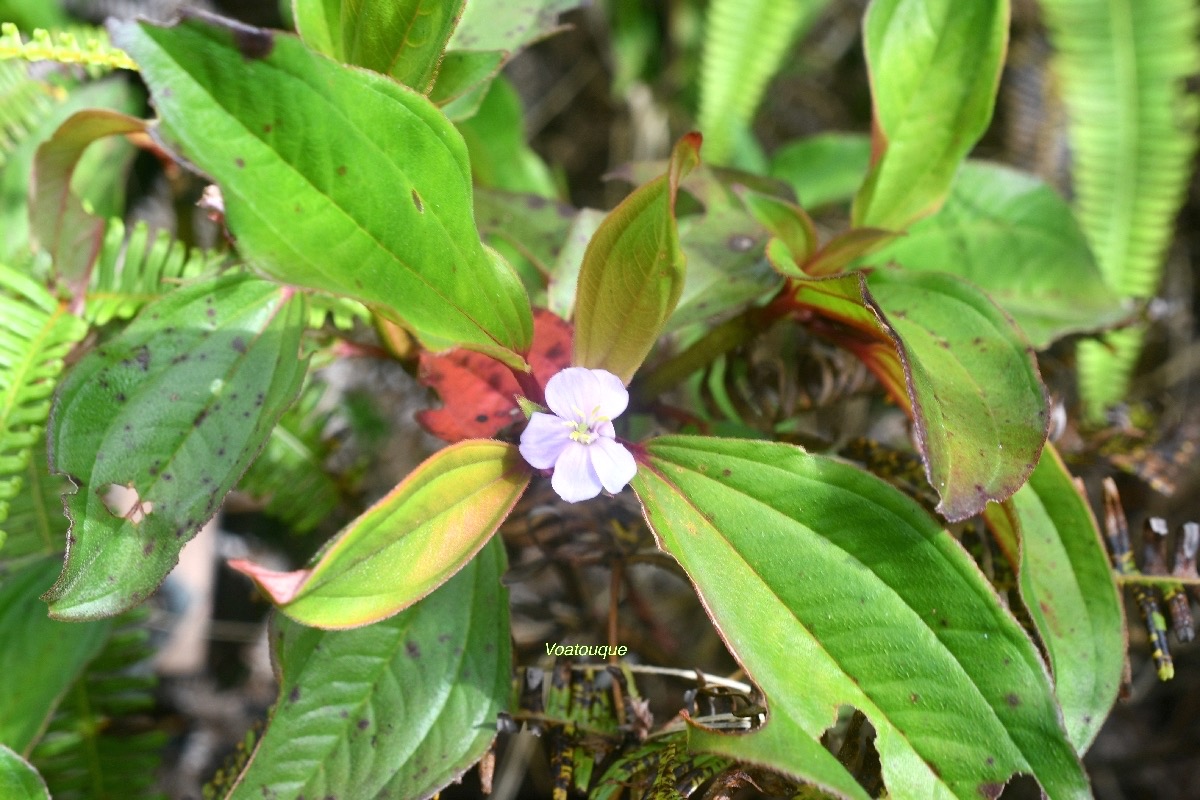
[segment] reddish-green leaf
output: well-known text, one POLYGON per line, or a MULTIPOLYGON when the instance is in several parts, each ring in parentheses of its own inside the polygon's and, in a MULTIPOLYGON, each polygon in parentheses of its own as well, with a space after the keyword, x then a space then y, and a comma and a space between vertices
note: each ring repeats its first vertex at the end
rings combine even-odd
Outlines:
POLYGON ((177 562, 180 549, 214 513, 268 438, 276 422, 298 392, 308 363, 298 357, 305 310, 302 297, 284 287, 241 274, 184 287, 149 305, 122 334, 91 352, 68 373, 56 396, 48 436, 52 470, 69 475, 79 489, 66 498, 72 522, 64 570, 46 597, 55 617, 71 619, 114 615, 143 601, 177 562), (130 489, 131 500, 123 505, 112 493, 130 489))
POLYGON ((387 2, 370 2, 366 0, 295 0, 295 19, 298 32, 310 46, 345 63, 361 66, 392 77, 404 84, 424 93, 429 91, 437 72, 440 59, 464 5, 464 0, 391 0, 387 2))
POLYGON ((515 274, 495 252, 483 246, 473 223, 469 165, 463 141, 446 117, 425 97, 384 76, 338 64, 310 50, 294 36, 231 24, 206 24, 193 18, 166 29, 132 21, 115 27, 114 38, 137 59, 161 117, 156 133, 169 148, 212 176, 223 190, 227 221, 241 253, 254 264, 284 281, 353 297, 413 331, 429 349, 469 347, 523 369, 532 326, 527 297, 515 274))
POLYGON ((289 617, 309 626, 332 629, 357 627, 384 619, 409 607, 449 579, 485 545, 524 492, 532 473, 513 446, 489 439, 461 442, 431 456, 380 502, 352 522, 317 556, 311 567, 288 573, 275 572, 241 560, 230 564, 251 577, 289 617))
MULTIPOLYGON (((459 350, 439 355, 421 352, 419 382, 436 390, 441 398, 443 408, 417 412, 416 420, 432 434, 448 442, 491 437, 517 420, 523 420, 515 398, 522 391, 510 369, 482 354, 459 350)), ((571 347, 571 327, 551 312, 539 309, 534 312, 534 336, 529 358, 534 379, 542 386, 555 374, 567 366, 571 347)))
POLYGON ((425 798, 455 779, 482 756, 495 736, 497 715, 509 706, 511 666, 508 596, 499 579, 506 567, 503 544, 494 540, 442 587, 397 616, 351 631, 321 631, 277 616, 274 639, 280 675, 280 692, 266 731, 244 772, 228 796, 235 800, 266 797, 425 798))
POLYGON ((1086 499, 1080 494, 1055 449, 1048 445, 1028 483, 1002 506, 989 505, 985 517, 1013 563, 1019 563, 1020 593, 1048 652, 1069 737, 1078 752, 1083 753, 1093 741, 1117 698, 1126 649, 1123 608, 1097 524, 1086 499))
POLYGON ((777 443, 667 436, 647 443, 634 486, 661 546, 676 557, 690 577, 727 644, 766 695, 769 715, 763 730, 739 737, 692 731, 691 746, 765 764, 854 797, 865 796, 843 771, 840 775, 802 739, 820 737, 844 704, 860 709, 873 725, 890 798, 995 797, 1014 772, 1032 773, 1051 799, 1089 797, 1087 779, 1062 727, 1047 673, 1035 648, 965 551, 917 504, 877 478, 847 464, 777 443))
POLYGON ((628 383, 654 344, 684 289, 685 259, 680 246, 675 217, 675 200, 681 179, 699 162, 700 136, 691 133, 680 140, 674 148, 667 173, 637 189, 609 214, 590 240, 579 275, 575 309, 574 365, 608 370, 628 383))
POLYGON ((815 322, 814 329, 827 334, 861 356, 897 401, 909 406, 929 481, 942 498, 938 510, 953 521, 982 512, 987 502, 1007 499, 1024 483, 1040 455, 1049 422, 1047 399, 1032 350, 1007 316, 973 285, 947 274, 876 269, 868 277, 855 273, 823 281, 794 281, 796 303, 838 326, 815 322))
POLYGON ((86 149, 95 141, 109 136, 143 132, 146 125, 144 121, 115 111, 100 109, 88 109, 76 113, 60 126, 51 138, 37 149, 30 192, 30 221, 33 235, 39 246, 45 248, 52 258, 57 274, 75 298, 81 297, 87 286, 104 237, 106 220, 90 213, 71 189, 71 179, 86 149))
POLYGON ((1009 0, 875 0, 869 7, 864 24, 864 41, 874 104, 873 166, 854 203, 852 217, 855 225, 901 230, 914 220, 935 211, 944 200, 958 166, 989 125, 1008 39, 1009 0))

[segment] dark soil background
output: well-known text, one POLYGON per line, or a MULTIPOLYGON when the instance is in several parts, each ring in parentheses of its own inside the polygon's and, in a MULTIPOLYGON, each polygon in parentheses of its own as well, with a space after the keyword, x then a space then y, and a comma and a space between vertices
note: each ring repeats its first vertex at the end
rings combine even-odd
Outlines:
MULTIPOLYGON (((505 71, 523 97, 531 146, 564 177, 572 205, 609 209, 627 189, 603 176, 631 160, 665 158, 674 139, 689 129, 702 2, 671 0, 645 5, 658 42, 643 78, 624 96, 613 96, 609 22, 604 3, 564 16, 568 28, 518 57, 505 71)), ((1059 444, 1098 500, 1100 478, 1115 474, 1135 535, 1148 515, 1163 516, 1174 530, 1186 520, 1200 520, 1200 474, 1191 461, 1200 431, 1200 410, 1194 402, 1200 347, 1196 340, 1196 259, 1200 242, 1200 186, 1194 178, 1167 261, 1166 278, 1129 410, 1114 416, 1112 431, 1084 435, 1069 425, 1059 444), (1140 453, 1123 459, 1101 454, 1103 442, 1131 431, 1140 453), (1133 431, 1130 419, 1149 420, 1133 431)), ((224 567, 222 558, 258 548, 296 564, 322 540, 288 538, 255 511, 232 506, 224 513, 209 563, 216 576, 212 616, 189 624, 201 626, 179 668, 163 674, 160 711, 174 736, 162 783, 172 798, 199 798, 201 785, 275 699, 261 632, 266 609, 245 581, 224 567)), ((1169 683, 1159 683, 1136 608, 1128 606, 1131 652, 1129 697, 1118 705, 1085 760, 1097 798, 1108 800, 1200 798, 1200 647, 1171 640, 1177 677, 1169 683)), ((767 153, 788 140, 824 131, 869 131, 870 102, 858 33, 865 0, 836 0, 768 91, 756 124, 767 153)), ((531 516, 504 530, 515 572, 511 582, 518 664, 546 666, 538 651, 548 638, 605 641, 611 540, 563 536, 534 548, 561 561, 553 579, 540 574, 531 551, 531 516)), ((1010 58, 994 123, 976 154, 1035 171, 1070 196, 1065 130, 1047 64, 1049 48, 1032 1, 1016 2, 1010 58)), ((630 567, 631 582, 644 596, 627 596, 619 637, 655 663, 701 667, 725 675, 735 670, 678 572, 654 565, 630 567)), ((363 360, 342 378, 344 390, 369 396, 376 415, 411 428, 411 414, 430 400, 398 364, 363 360)), ((513 737, 500 737, 495 796, 529 798, 551 796, 546 754, 513 737)), ((420 436, 410 435, 376 450, 378 492, 390 487, 434 445, 420 436)), ((1043 371, 1053 393, 1073 417, 1072 346, 1063 345, 1044 355, 1043 371)), ((208 7, 252 24, 278 26, 282 23, 274 0, 213 0, 208 7)), ((71 0, 68 5, 89 18, 148 10, 166 16, 171 2, 119 0, 71 0)), ((680 709, 687 684, 663 679, 644 686, 660 722, 680 709)), ((444 797, 478 796, 478 779, 473 771, 444 797)), ((164 630, 175 626, 170 595, 159 599, 164 630)), ((1004 797, 1037 796, 1036 788, 1018 780, 1004 797)), ((524 502, 532 516, 539 499, 524 502)))

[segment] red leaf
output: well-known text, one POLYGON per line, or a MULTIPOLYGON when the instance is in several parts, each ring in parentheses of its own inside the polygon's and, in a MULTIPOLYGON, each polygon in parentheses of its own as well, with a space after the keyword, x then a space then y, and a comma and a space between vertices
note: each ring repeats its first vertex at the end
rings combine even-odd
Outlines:
MULTIPOLYGON (((450 443, 471 438, 489 438, 520 418, 521 414, 514 398, 521 390, 508 367, 485 355, 476 352, 458 349, 441 354, 420 353, 419 382, 436 390, 442 399, 443 408, 418 412, 417 421, 432 434, 450 443)), ((541 387, 557 372, 569 365, 572 331, 570 324, 548 311, 538 308, 534 313, 533 339, 528 359, 535 379, 541 387)))

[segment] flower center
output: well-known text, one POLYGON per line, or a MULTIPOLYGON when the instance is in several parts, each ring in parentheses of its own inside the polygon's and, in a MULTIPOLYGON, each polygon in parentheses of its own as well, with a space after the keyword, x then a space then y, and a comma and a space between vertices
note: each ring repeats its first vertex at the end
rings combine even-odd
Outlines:
POLYGON ((574 425, 569 437, 574 441, 576 441, 586 445, 591 443, 596 436, 591 430, 587 421, 580 421, 574 425))
POLYGON ((600 410, 598 405, 590 414, 586 415, 577 407, 572 408, 578 421, 564 420, 564 424, 573 429, 569 435, 571 440, 588 445, 600 435, 594 432, 594 428, 608 421, 607 418, 597 416, 600 410))

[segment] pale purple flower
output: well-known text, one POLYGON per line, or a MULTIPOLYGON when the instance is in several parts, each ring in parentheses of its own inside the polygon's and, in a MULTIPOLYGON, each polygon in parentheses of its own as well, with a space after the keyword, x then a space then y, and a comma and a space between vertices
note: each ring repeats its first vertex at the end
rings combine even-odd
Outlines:
POLYGON ((534 412, 522 436, 519 451, 528 463, 539 470, 553 468, 552 486, 563 500, 574 503, 597 496, 602 488, 610 493, 619 492, 636 474, 636 464, 629 451, 615 440, 615 432, 611 420, 621 414, 628 406, 628 392, 618 377, 604 370, 573 367, 560 371, 547 382, 544 395, 552 414, 534 412))

